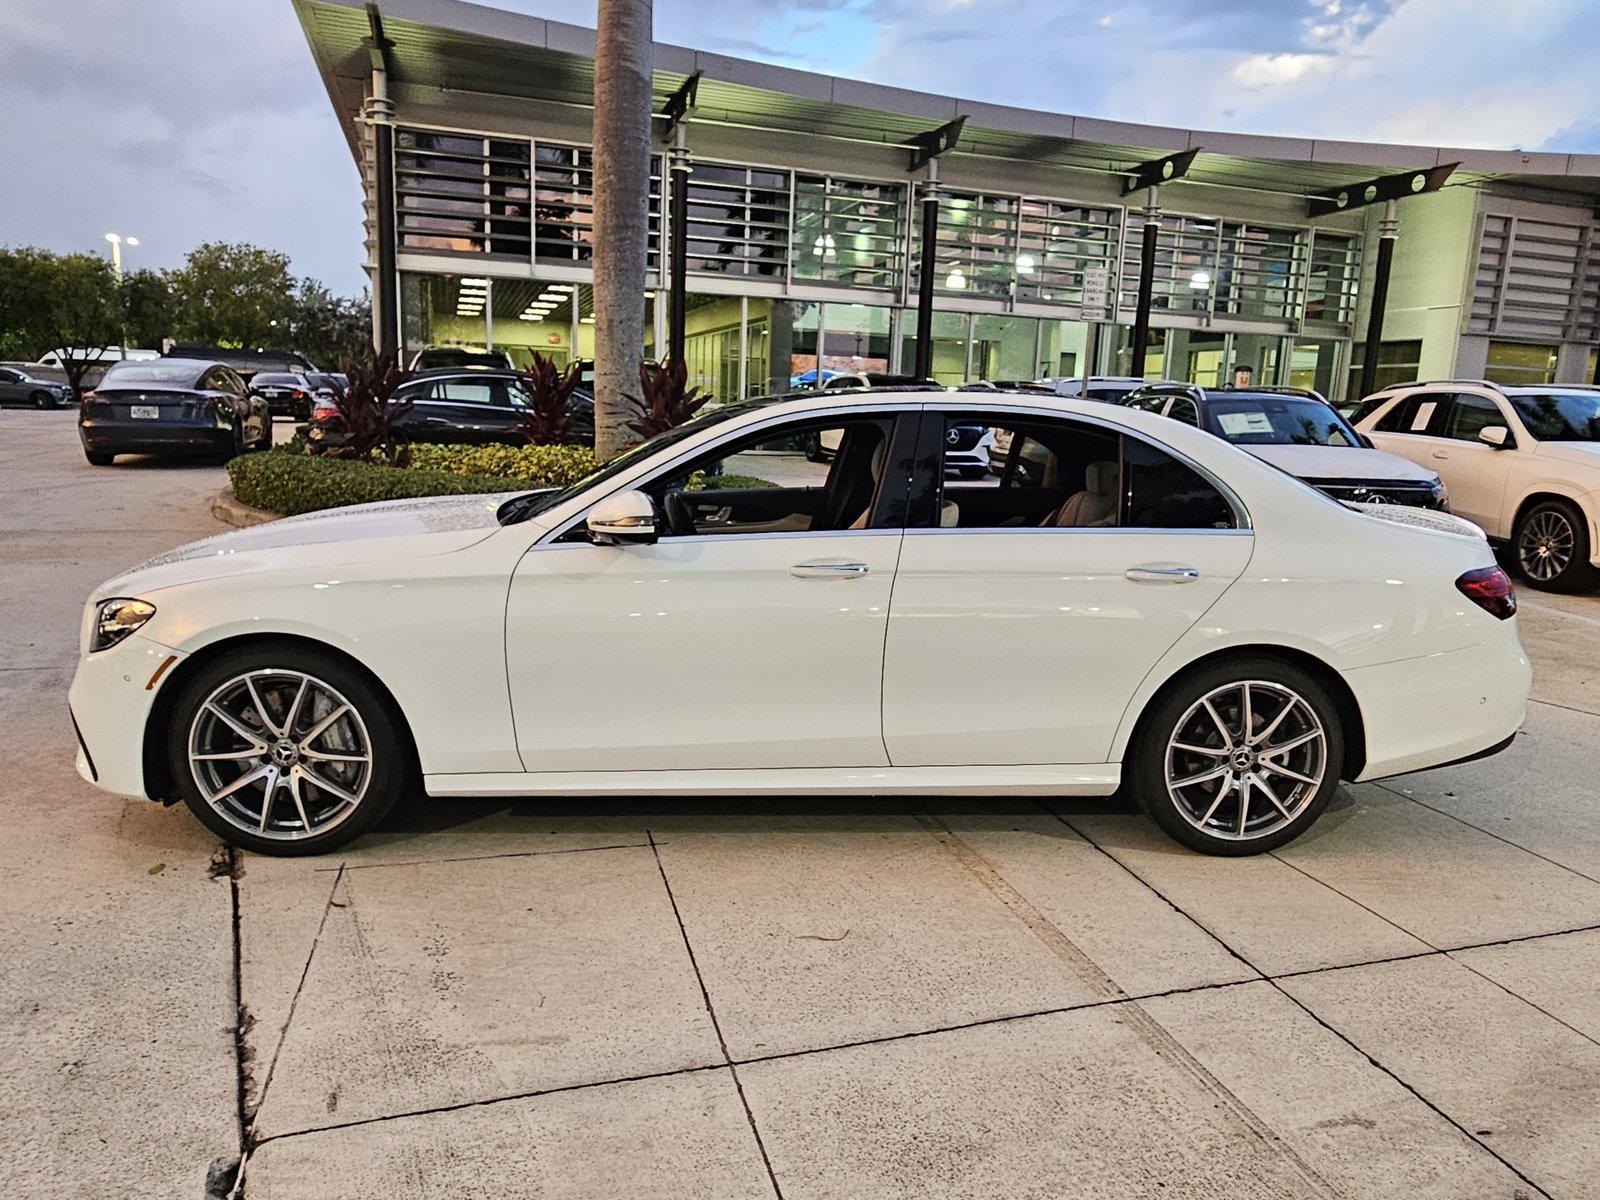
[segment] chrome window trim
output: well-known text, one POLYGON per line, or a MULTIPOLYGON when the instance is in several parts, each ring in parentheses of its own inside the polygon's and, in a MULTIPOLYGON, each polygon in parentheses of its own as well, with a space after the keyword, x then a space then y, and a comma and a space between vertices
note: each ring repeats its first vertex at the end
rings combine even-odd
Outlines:
POLYGON ((1228 536, 1254 537, 1254 528, 1213 529, 1192 527, 1064 527, 1014 526, 1010 527, 944 527, 908 528, 903 531, 908 536, 961 534, 966 535, 1101 535, 1132 534, 1228 536))

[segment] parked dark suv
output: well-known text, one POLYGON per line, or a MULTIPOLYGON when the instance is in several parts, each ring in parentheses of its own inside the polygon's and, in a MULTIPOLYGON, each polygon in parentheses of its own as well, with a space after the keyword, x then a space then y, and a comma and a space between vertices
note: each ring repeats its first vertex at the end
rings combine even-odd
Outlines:
POLYGON ((1447 507, 1447 494, 1437 473, 1377 449, 1319 394, 1308 389, 1263 387, 1237 388, 1208 388, 1193 384, 1166 383, 1148 386, 1127 394, 1125 406, 1158 413, 1208 431, 1340 500, 1362 503, 1393 504, 1442 509, 1447 507))
MULTIPOLYGON (((424 372, 395 389, 390 402, 411 401, 411 408, 393 418, 393 429, 406 439, 418 442, 525 445, 526 441, 519 428, 530 403, 517 372, 470 368, 424 372)), ((567 411, 573 422, 565 440, 570 444, 594 445, 594 407, 592 393, 579 386, 568 399, 567 411)))

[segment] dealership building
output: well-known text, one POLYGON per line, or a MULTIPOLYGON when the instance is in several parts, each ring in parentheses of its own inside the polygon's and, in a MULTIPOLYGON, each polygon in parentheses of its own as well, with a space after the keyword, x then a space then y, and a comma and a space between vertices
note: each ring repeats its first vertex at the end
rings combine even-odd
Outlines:
MULTIPOLYGON (((683 350, 693 377, 719 401, 780 390, 828 372, 914 370, 924 277, 932 279, 922 363, 942 382, 1128 372, 1142 349, 1145 376, 1218 384, 1248 366, 1253 381, 1314 387, 1336 400, 1359 393, 1368 329, 1376 322, 1375 381, 1463 377, 1518 383, 1593 381, 1600 328, 1600 156, 1338 142, 1155 127, 1035 111, 842 79, 658 43, 653 50, 656 123, 651 190, 647 353, 667 351, 675 245, 683 287, 683 350)), ((450 0, 294 0, 314 58, 366 184, 367 252, 379 329, 407 355, 429 344, 500 348, 522 363, 535 351, 562 361, 591 357, 593 30, 450 0)))

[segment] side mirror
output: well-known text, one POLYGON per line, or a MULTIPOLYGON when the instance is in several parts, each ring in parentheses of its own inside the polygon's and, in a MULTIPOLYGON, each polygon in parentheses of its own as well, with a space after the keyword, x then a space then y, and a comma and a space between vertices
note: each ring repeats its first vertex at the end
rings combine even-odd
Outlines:
POLYGON ((653 543, 657 540, 654 503, 648 495, 641 491, 631 490, 615 494, 601 501, 591 510, 586 519, 586 528, 596 541, 604 544, 653 543))
POLYGON ((1490 425, 1479 430, 1478 437, 1479 441, 1496 449, 1502 449, 1507 448, 1509 440, 1509 432, 1506 426, 1500 425, 1490 425))

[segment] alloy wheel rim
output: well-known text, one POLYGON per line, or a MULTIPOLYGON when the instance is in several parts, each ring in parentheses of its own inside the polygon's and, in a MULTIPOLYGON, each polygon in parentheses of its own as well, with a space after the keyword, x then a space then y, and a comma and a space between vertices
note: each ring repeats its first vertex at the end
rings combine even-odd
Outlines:
POLYGON ((1274 681, 1250 680, 1226 684, 1203 695, 1180 718, 1169 737, 1164 758, 1164 777, 1169 798, 1185 821, 1208 836, 1231 841, 1250 841, 1269 836, 1295 821, 1315 799, 1327 771, 1327 734, 1315 709, 1293 689, 1274 681))
POLYGON ((1575 533, 1570 521, 1559 511, 1547 510, 1536 514, 1526 523, 1518 542, 1519 563, 1529 577, 1541 582, 1548 582, 1563 573, 1571 562, 1575 544, 1575 533))
POLYGON ((276 842, 301 840, 329 831, 349 818, 358 809, 372 779, 373 757, 369 734, 356 708, 334 687, 311 674, 283 668, 259 668, 234 676, 214 689, 197 710, 187 739, 190 772, 206 803, 231 827, 276 842))

